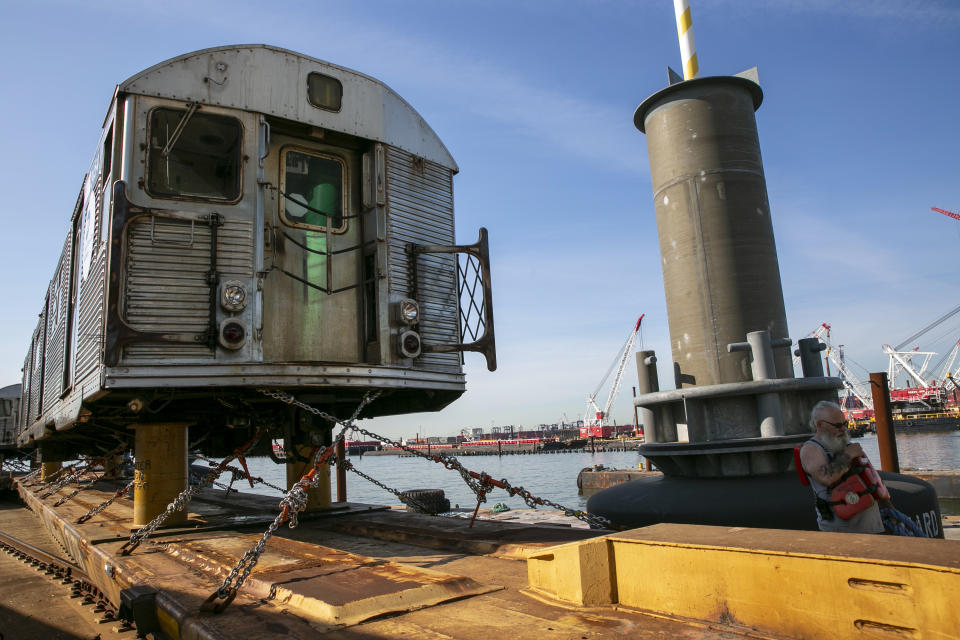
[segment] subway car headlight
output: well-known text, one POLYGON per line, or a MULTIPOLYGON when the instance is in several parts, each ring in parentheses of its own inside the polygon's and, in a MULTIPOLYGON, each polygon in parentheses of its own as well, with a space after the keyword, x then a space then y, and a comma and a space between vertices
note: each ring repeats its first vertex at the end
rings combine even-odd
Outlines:
POLYGON ((247 305, 247 294, 245 286, 242 282, 235 280, 231 280, 223 283, 221 289, 220 303, 223 308, 228 311, 235 312, 242 310, 247 305))
POLYGON ((398 320, 403 323, 409 325, 413 325, 419 322, 420 313, 418 301, 409 298, 400 301, 397 305, 397 312, 398 320))
POLYGON ((411 330, 406 330, 399 337, 399 352, 406 358, 415 358, 420 356, 421 352, 421 342, 419 334, 411 330))
POLYGON ((219 344, 226 349, 236 350, 241 348, 244 344, 246 340, 246 330, 243 324, 233 319, 227 319, 220 324, 219 333, 219 344))

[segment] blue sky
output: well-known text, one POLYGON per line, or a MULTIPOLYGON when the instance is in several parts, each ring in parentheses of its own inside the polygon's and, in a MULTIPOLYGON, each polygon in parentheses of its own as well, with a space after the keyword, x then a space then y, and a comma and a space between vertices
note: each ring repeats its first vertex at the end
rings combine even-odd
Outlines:
MULTIPOLYGON (((386 82, 418 110, 445 142, 462 169, 454 182, 459 240, 472 243, 479 225, 491 230, 499 369, 488 374, 480 357, 467 355, 468 393, 446 411, 374 422, 386 435, 453 434, 463 427, 550 422, 581 417, 586 401, 640 313, 645 313, 643 342, 669 361, 667 322, 644 136, 632 126, 636 104, 666 85, 666 66, 681 67, 671 0, 322 2, 40 2, 8 4, 0 28, 0 127, 5 152, 0 159, 4 231, 0 239, 7 305, 0 331, 0 385, 19 381, 24 356, 114 84, 144 68, 187 51, 226 44, 260 42, 281 46, 361 71, 386 82)), ((887 368, 880 344, 897 342, 960 302, 960 222, 929 211, 931 206, 960 211, 958 103, 960 5, 944 0, 716 0, 691 2, 701 75, 729 75, 757 65, 766 98, 757 115, 791 334, 795 340, 828 321, 859 375, 887 368)), ((960 336, 960 317, 915 346, 944 353, 960 336)), ((621 423, 633 420, 629 392, 636 378, 631 363, 613 416, 621 423)))

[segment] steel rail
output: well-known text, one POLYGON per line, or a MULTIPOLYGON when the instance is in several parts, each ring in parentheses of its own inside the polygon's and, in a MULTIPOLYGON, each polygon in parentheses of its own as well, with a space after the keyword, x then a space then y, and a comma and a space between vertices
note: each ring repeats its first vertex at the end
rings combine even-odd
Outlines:
POLYGON ((103 617, 99 622, 117 621, 120 625, 119 631, 133 630, 133 623, 119 616, 118 603, 111 602, 108 596, 95 585, 89 574, 73 562, 52 554, 4 532, 0 531, 0 548, 59 581, 63 585, 71 585, 73 597, 83 597, 85 603, 96 605, 94 611, 102 613, 103 617))
POLYGON ((61 568, 64 575, 59 577, 68 577, 83 580, 90 580, 90 576, 79 566, 61 557, 53 555, 26 542, 0 531, 0 547, 29 557, 39 563, 45 564, 49 567, 61 568))

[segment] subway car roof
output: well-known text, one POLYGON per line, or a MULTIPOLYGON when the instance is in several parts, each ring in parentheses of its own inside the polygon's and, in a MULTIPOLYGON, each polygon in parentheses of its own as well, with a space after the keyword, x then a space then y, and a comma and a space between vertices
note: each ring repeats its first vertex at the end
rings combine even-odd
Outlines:
POLYGON ((171 58, 132 76, 118 86, 121 93, 155 96, 242 109, 275 116, 384 143, 437 163, 456 172, 459 168, 447 148, 428 124, 404 99, 382 82, 358 72, 288 50, 262 44, 258 45, 233 45, 206 49, 171 58), (343 87, 342 103, 339 111, 318 108, 310 103, 307 96, 307 78, 310 73, 319 73, 339 80, 343 87))

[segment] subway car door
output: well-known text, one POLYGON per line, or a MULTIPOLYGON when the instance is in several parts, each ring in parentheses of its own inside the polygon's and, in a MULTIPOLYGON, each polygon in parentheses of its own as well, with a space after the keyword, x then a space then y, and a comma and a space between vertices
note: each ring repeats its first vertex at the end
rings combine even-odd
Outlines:
POLYGON ((264 197, 265 240, 264 263, 268 273, 263 286, 263 356, 265 362, 319 362, 350 363, 362 361, 360 350, 361 305, 360 244, 359 153, 311 138, 295 137, 274 131, 265 165, 266 190, 264 197))

